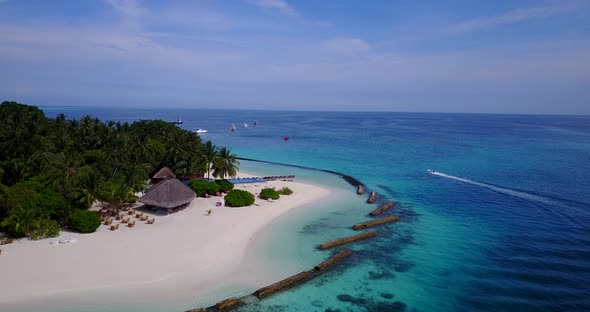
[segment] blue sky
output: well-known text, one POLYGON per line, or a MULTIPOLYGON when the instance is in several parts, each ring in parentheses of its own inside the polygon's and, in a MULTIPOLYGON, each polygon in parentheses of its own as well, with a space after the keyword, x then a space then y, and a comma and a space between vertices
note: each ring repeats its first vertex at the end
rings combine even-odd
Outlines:
POLYGON ((93 0, 83 1, 0 0, 0 100, 13 100, 36 105, 91 105, 143 107, 201 107, 263 109, 523 113, 590 114, 590 0, 534 1, 509 0, 479 1, 344 0, 340 1, 250 0, 205 1, 93 0))

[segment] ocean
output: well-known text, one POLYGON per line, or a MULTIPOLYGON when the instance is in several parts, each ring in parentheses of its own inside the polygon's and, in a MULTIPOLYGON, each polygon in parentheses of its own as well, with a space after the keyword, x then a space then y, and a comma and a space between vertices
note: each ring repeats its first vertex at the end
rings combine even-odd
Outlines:
MULTIPOLYGON (((326 274, 306 284, 244 307, 241 311, 590 311, 590 116, 502 115, 480 114, 264 111, 232 110, 99 108, 95 107, 41 107, 50 118, 62 112, 72 119, 90 115, 101 119, 129 122, 142 119, 185 120, 181 127, 187 129, 204 128, 210 131, 201 138, 229 148, 240 157, 337 171, 354 177, 381 195, 379 202, 393 201, 399 204, 386 215, 399 214, 400 222, 378 227, 378 237, 348 246, 354 251, 353 256, 326 274), (234 133, 228 130, 232 122, 238 128, 234 133), (435 174, 427 174, 427 169, 437 170, 435 174)), ((294 212, 280 218, 254 239, 251 257, 269 257, 269 269, 304 270, 332 254, 314 249, 319 242, 353 234, 350 225, 367 219, 366 214, 376 207, 365 203, 366 197, 354 194, 355 189, 337 176, 318 171, 241 161, 242 168, 265 174, 296 175, 301 181, 328 185, 342 191, 330 200, 309 205, 301 212, 294 212)), ((248 292, 228 281, 227 288, 209 296, 189 298, 179 306, 205 306, 231 295, 242 295, 248 292)), ((86 307, 84 311, 110 311, 109 307, 86 307)), ((129 311, 141 309, 129 306, 129 311)))

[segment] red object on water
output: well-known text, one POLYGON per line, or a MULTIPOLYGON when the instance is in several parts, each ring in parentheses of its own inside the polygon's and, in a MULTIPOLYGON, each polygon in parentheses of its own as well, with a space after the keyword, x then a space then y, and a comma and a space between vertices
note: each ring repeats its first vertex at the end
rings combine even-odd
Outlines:
POLYGON ((282 139, 285 141, 288 141, 289 139, 290 138, 286 136, 282 139))

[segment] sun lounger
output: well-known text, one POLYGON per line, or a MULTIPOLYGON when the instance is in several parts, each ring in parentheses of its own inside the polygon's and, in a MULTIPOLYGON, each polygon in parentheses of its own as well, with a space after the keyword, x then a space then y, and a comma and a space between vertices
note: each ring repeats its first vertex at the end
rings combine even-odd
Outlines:
POLYGON ((150 219, 152 220, 148 220, 147 219, 146 224, 153 224, 155 222, 155 218, 150 219))
POLYGON ((128 227, 134 227, 135 225, 135 221, 132 221, 128 223, 128 227))

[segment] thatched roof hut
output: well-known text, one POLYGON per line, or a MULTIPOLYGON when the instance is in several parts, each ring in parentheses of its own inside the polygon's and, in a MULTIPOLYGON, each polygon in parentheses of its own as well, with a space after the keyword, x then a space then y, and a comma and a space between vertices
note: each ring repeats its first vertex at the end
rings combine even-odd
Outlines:
POLYGON ((168 177, 151 187, 139 200, 143 204, 156 207, 168 209, 175 209, 186 205, 196 197, 195 192, 175 177, 168 177))
POLYGON ((170 177, 176 177, 176 175, 173 170, 166 166, 164 166, 156 173, 152 176, 152 179, 158 180, 163 179, 170 177))

